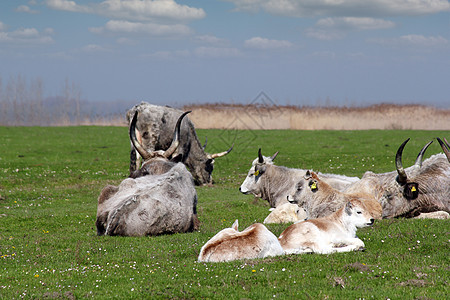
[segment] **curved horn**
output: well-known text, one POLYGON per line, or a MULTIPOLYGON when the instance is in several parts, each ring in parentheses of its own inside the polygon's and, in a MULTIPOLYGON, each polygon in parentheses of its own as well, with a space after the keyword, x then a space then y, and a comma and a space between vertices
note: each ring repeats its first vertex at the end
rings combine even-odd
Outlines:
POLYGON ((278 150, 271 158, 270 158, 272 162, 275 158, 276 158, 279 152, 278 150))
POLYGON ((139 142, 136 136, 136 125, 137 121, 138 111, 136 111, 133 117, 132 121, 130 125, 129 132, 130 139, 134 147, 138 152, 144 160, 146 160, 152 157, 152 153, 150 153, 146 150, 143 147, 139 142))
POLYGON ((168 149, 165 151, 164 152, 163 156, 167 158, 168 158, 174 153, 177 148, 179 144, 180 131, 181 123, 182 120, 187 114, 191 112, 192 111, 189 111, 185 112, 178 118, 174 131, 172 142, 168 149))
POLYGON ((218 153, 212 154, 210 156, 211 160, 212 159, 224 156, 230 152, 231 152, 232 148, 233 150, 234 144, 233 142, 233 145, 226 151, 218 153))
POLYGON ((450 146, 447 140, 444 138, 445 143, 439 138, 437 138, 438 141, 446 156, 449 162, 450 162, 450 146))
POLYGON ((422 166, 422 164, 423 156, 425 152, 429 146, 433 141, 433 140, 431 141, 425 145, 419 153, 415 162, 415 166, 416 165, 420 167, 422 166))
POLYGON ((203 150, 205 150, 207 145, 207 137, 205 137, 205 142, 203 146, 202 145, 203 150))
POLYGON ((264 161, 264 159, 261 153, 261 148, 259 148, 258 153, 258 161, 259 163, 263 163, 264 161))
POLYGON ((403 142, 399 148, 396 154, 396 162, 395 160, 396 167, 398 174, 397 181, 401 184, 402 184, 406 183, 407 179, 407 176, 405 170, 403 169, 402 162, 402 153, 406 143, 411 139, 409 138, 403 142))

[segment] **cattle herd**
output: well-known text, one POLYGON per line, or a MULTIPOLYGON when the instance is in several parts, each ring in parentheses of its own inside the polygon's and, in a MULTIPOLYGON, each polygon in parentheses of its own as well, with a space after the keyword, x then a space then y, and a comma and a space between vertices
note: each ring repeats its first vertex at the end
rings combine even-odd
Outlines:
MULTIPOLYGON (((423 156, 431 141, 421 149, 413 166, 404 168, 402 162, 403 150, 409 139, 401 144, 395 156, 396 171, 378 174, 368 171, 360 178, 284 167, 273 164, 278 152, 269 157, 263 156, 260 150, 239 190, 245 194, 250 194, 268 201, 271 211, 263 223, 293 223, 284 230, 278 238, 261 223, 255 223, 242 231, 238 231, 238 219, 231 227, 221 230, 201 248, 197 261, 215 262, 264 257, 287 254, 344 252, 364 249, 365 245, 356 235, 357 228, 373 225, 375 219, 388 218, 449 218, 450 208, 450 145, 446 139, 437 139, 444 153, 434 155, 424 160, 423 156)), ((205 152, 206 144, 202 145, 197 137, 194 126, 187 116, 188 112, 142 102, 129 110, 127 114, 131 147, 130 158, 130 175, 117 186, 108 185, 101 192, 98 198, 96 225, 98 235, 141 236, 191 232, 198 229, 196 185, 211 185, 214 160, 229 153, 233 147, 223 152, 212 154, 205 152)))

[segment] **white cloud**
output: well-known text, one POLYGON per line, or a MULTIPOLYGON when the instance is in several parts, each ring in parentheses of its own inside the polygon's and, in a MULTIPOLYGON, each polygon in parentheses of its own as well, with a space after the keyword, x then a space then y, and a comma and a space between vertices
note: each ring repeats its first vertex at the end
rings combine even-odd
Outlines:
POLYGON ((318 20, 314 27, 305 30, 306 34, 310 37, 322 40, 332 40, 344 38, 348 32, 352 31, 371 30, 387 29, 391 28, 395 26, 394 22, 385 20, 365 17, 357 18, 359 17, 331 17, 329 18, 325 18, 318 20))
POLYGON ((450 46, 450 41, 445 38, 441 36, 427 36, 412 34, 408 35, 404 35, 396 38, 372 39, 368 40, 369 42, 376 43, 384 45, 398 47, 398 46, 403 47, 413 47, 430 48, 446 46, 450 46))
POLYGON ((254 37, 250 39, 249 39, 244 42, 245 47, 249 48, 258 49, 268 50, 279 49, 284 49, 292 47, 294 45, 290 42, 285 40, 273 40, 265 38, 259 37, 254 37))
POLYGON ((193 32, 188 26, 181 24, 168 25, 162 24, 146 23, 132 22, 126 21, 110 20, 102 27, 90 28, 89 30, 94 33, 101 34, 105 33, 128 34, 134 34, 150 36, 184 36, 189 35, 193 32))
POLYGON ((255 12, 259 10, 263 10, 271 14, 277 15, 297 17, 309 17, 329 15, 332 16, 350 16, 363 17, 386 16, 423 15, 437 13, 450 10, 450 3, 446 0, 373 0, 369 1, 353 0, 305 0, 301 1, 295 0, 225 0, 234 3, 237 11, 248 11, 255 12))
POLYGON ((242 56, 242 54, 238 49, 234 48, 230 48, 210 47, 199 47, 194 50, 195 55, 201 57, 217 58, 232 57, 237 57, 242 56))
POLYGON ((64 0, 46 0, 45 3, 49 8, 56 10, 60 10, 74 12, 89 13, 93 13, 93 9, 87 6, 79 5, 74 1, 64 0))
POLYGON ((94 14, 105 16, 109 18, 132 21, 143 21, 166 20, 179 21, 184 22, 204 18, 206 15, 203 9, 190 7, 186 5, 177 4, 174 0, 107 0, 97 3, 92 1, 84 5, 78 5, 75 1, 63 0, 46 0, 46 4, 51 9, 94 14))
POLYGON ((33 45, 46 44, 53 43, 53 39, 51 36, 53 33, 53 29, 49 28, 43 30, 43 32, 39 32, 36 28, 20 28, 13 31, 6 31, 6 25, 0 22, 0 43, 8 44, 23 45, 33 45))
POLYGON ((25 5, 21 5, 19 6, 15 9, 16 12, 20 12, 32 14, 36 14, 40 12, 36 10, 32 10, 29 6, 25 5))
POLYGON ((204 43, 212 45, 220 45, 222 46, 227 45, 230 43, 229 40, 221 38, 211 35, 200 35, 202 36, 198 36, 194 37, 194 40, 198 42, 204 43))
POLYGON ((329 30, 321 28, 309 28, 305 30, 306 35, 312 38, 313 38, 321 40, 328 40, 326 41, 341 39, 345 37, 345 33, 341 31, 335 30, 329 30))
POLYGON ((391 28, 395 26, 394 22, 385 20, 366 17, 360 17, 362 18, 354 17, 338 17, 334 18, 325 18, 317 21, 316 26, 323 28, 329 28, 347 30, 368 30, 383 29, 387 29, 391 28))
POLYGON ((110 52, 111 50, 99 45, 94 44, 90 44, 81 48, 81 52, 90 53, 106 52, 110 52))
POLYGON ((152 53, 148 53, 141 56, 143 58, 150 58, 160 60, 171 60, 179 58, 184 58, 190 56, 191 54, 189 50, 181 50, 177 51, 159 51, 152 53))

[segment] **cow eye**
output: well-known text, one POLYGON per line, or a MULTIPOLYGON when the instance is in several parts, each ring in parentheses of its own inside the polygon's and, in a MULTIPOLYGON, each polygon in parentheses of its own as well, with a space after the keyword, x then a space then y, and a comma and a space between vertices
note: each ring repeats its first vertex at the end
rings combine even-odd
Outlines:
POLYGON ((362 214, 362 212, 361 211, 357 211, 357 214, 362 214))

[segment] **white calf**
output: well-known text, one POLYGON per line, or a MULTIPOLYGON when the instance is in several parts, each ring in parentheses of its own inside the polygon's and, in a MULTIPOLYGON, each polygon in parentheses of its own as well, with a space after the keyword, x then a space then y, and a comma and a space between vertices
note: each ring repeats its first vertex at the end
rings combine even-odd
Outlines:
POLYGON ((222 230, 213 237, 201 248, 198 260, 200 262, 222 262, 245 259, 263 258, 269 256, 275 256, 285 254, 276 236, 266 228, 263 224, 259 223, 253 224, 240 233, 238 230, 238 219, 233 224, 231 228, 227 228, 222 230))
POLYGON ((303 221, 291 225, 283 231, 279 238, 280 243, 286 254, 297 254, 313 252, 323 254, 327 254, 335 252, 346 252, 364 248, 364 242, 355 236, 357 228, 369 226, 373 224, 374 220, 370 213, 367 212, 364 202, 356 199, 352 199, 343 207, 332 214, 325 217, 303 221))
POLYGON ((296 204, 289 203, 285 203, 275 208, 270 209, 271 213, 267 216, 263 222, 265 224, 269 224, 278 223, 276 224, 285 223, 293 223, 298 221, 305 220, 307 216, 305 210, 296 204))

